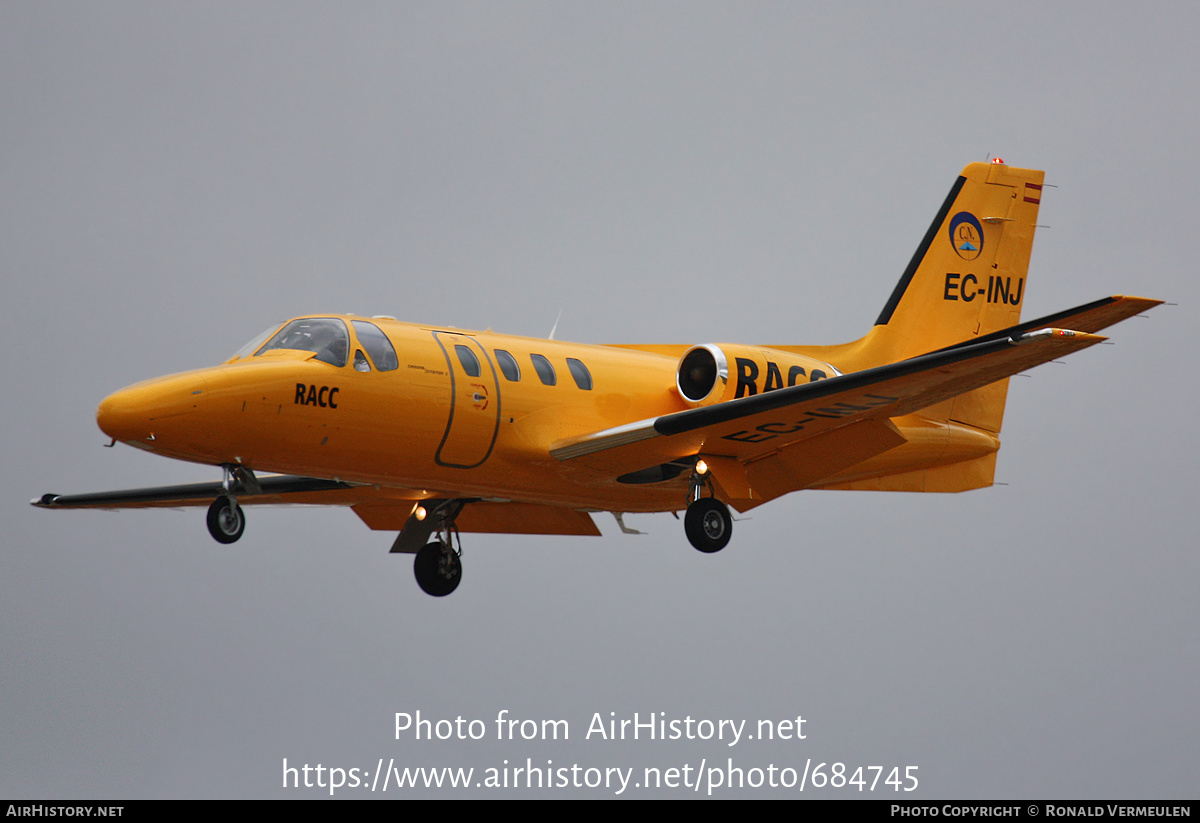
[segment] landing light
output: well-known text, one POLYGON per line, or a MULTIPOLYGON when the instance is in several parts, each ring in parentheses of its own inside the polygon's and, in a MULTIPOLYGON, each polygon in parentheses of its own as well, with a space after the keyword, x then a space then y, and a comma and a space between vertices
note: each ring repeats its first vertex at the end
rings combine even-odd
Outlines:
POLYGON ((422 506, 418 506, 415 511, 415 516, 418 521, 423 521, 427 514, 426 508, 422 506))
POLYGON ((695 468, 697 474, 702 475, 706 474, 708 472, 709 468, 706 462, 702 459, 697 461, 695 468))

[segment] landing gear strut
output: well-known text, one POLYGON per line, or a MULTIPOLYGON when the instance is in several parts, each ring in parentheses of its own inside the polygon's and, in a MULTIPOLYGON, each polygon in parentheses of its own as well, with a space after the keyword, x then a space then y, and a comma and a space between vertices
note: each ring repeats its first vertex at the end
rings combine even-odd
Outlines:
POLYGON ((732 517, 726 505, 715 497, 711 481, 704 460, 699 460, 691 478, 689 501, 684 520, 685 532, 691 544, 700 551, 707 553, 714 553, 724 548, 730 541, 732 529, 732 517), (709 491, 710 497, 702 497, 701 493, 706 486, 709 491))

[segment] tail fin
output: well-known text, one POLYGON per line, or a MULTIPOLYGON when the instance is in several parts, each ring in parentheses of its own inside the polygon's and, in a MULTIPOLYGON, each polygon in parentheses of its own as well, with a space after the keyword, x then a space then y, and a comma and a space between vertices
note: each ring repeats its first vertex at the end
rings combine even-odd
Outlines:
POLYGON ((867 345, 875 362, 892 362, 963 342, 1019 323, 1044 173, 996 164, 970 164, 955 183, 875 324, 867 345))
MULTIPOLYGON (((876 322, 875 327, 864 341, 871 357, 893 362, 980 337, 1018 324, 1028 281, 1028 269, 1044 178, 1042 171, 1019 169, 1000 164, 975 163, 964 168, 876 322)), ((940 424, 962 424, 993 433, 1000 432, 1009 381, 1002 380, 924 410, 921 416, 940 424)), ((992 462, 985 473, 990 484, 992 462)))
MULTIPOLYGON (((807 350, 825 357, 844 371, 853 371, 906 359, 984 336, 1018 324, 1027 287, 1027 273, 1042 190, 1043 172, 1010 167, 1002 164, 975 163, 966 167, 951 189, 873 327, 866 336, 852 343, 807 350)), ((1000 432, 1007 389, 1006 379, 923 410, 920 416, 937 424, 960 423, 992 433, 1000 432)))
POLYGON ((974 339, 1018 324, 1027 287, 1027 273, 1042 189, 1043 172, 977 162, 966 167, 951 189, 870 332, 858 341, 832 346, 810 347, 774 346, 787 350, 801 350, 823 356, 846 372, 906 359, 974 339))

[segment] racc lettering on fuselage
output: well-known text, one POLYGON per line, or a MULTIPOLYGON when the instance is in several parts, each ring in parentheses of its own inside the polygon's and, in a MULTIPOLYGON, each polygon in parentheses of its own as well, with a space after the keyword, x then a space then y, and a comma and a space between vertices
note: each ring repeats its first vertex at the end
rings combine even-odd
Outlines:
POLYGON ((314 384, 310 385, 297 382, 294 404, 307 405, 314 405, 334 409, 338 408, 335 395, 340 391, 340 387, 318 386, 314 384))
MULTIPOLYGON (((759 366, 754 360, 739 357, 734 359, 737 367, 737 384, 735 399, 760 393, 758 386, 759 366)), ((785 387, 781 371, 775 362, 767 361, 767 373, 762 391, 766 392, 785 387)), ((807 374, 802 366, 791 366, 788 371, 786 387, 795 386, 807 374)), ((814 369, 808 377, 810 383, 826 378, 827 374, 822 370, 814 369)))

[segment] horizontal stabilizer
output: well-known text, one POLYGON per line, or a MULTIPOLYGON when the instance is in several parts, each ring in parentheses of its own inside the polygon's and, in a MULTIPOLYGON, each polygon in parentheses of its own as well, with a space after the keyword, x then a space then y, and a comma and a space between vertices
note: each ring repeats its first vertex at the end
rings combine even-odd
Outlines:
MULTIPOLYGON (((1042 329, 1053 328, 1066 328, 1081 332, 1094 333, 1129 318, 1162 304, 1162 300, 1119 295, 1115 295, 1001 330, 992 334, 973 339, 968 343, 973 343, 1018 336, 1042 329)), ((969 344, 961 343, 951 348, 969 344)))

